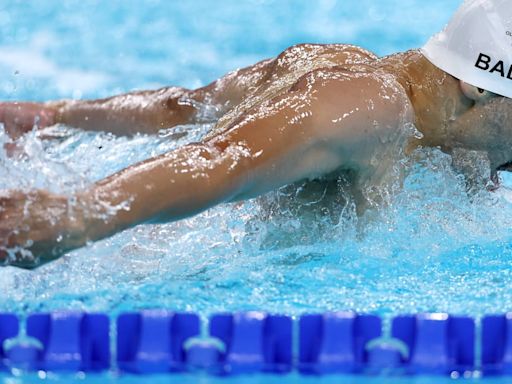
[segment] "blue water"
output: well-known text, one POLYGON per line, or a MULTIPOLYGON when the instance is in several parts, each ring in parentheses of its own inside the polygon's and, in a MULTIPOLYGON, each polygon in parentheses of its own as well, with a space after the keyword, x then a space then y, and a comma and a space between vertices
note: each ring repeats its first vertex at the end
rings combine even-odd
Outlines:
MULTIPOLYGON (((322 200, 323 190, 318 191, 318 202, 300 200, 289 187, 243 204, 224 204, 188 220, 162 225, 142 225, 69 254, 58 261, 31 272, 8 268, 0 269, 0 310, 20 313, 57 309, 78 309, 116 313, 126 310, 158 307, 199 312, 203 317, 215 311, 257 309, 293 314, 343 309, 377 313, 389 318, 392 314, 425 311, 446 311, 476 316, 508 310, 512 301, 511 278, 512 246, 512 181, 503 173, 504 185, 495 193, 484 188, 488 175, 485 158, 477 153, 461 153, 453 158, 435 149, 424 149, 396 165, 406 175, 403 185, 392 190, 386 203, 357 218, 351 205, 341 206, 322 200), (295 213, 305 205, 313 206, 312 217, 295 213), (469 159, 471 166, 463 171, 458 165, 469 159), (329 206, 328 214, 316 207, 329 206)), ((209 1, 12 1, 0 1, 0 100, 39 100, 101 97, 126 91, 173 85, 192 87, 202 86, 228 71, 276 55, 286 47, 299 42, 344 42, 358 44, 381 55, 420 46, 444 25, 461 0, 324 0, 313 2, 295 0, 209 1)), ((34 132, 21 139, 26 158, 8 158, 0 151, 0 178, 3 188, 44 188, 66 194, 138 161, 201 138, 211 125, 179 126, 180 138, 171 132, 125 138, 61 128, 54 139, 42 141, 34 132)), ((386 380, 354 377, 309 379, 291 375, 286 380, 293 383, 382 382, 386 380)), ((216 382, 213 378, 192 376, 152 378, 152 382, 216 382)), ((99 382, 138 382, 138 378, 109 375, 86 377, 99 382)), ((230 380, 230 382, 273 383, 284 379, 265 376, 230 380)), ((3 378, 5 383, 40 381, 37 375, 3 378)), ((83 377, 48 376, 46 381, 83 381, 83 377)), ((417 378, 416 383, 430 382, 428 378, 417 378)), ((0 143, 9 139, 0 132, 0 143)))

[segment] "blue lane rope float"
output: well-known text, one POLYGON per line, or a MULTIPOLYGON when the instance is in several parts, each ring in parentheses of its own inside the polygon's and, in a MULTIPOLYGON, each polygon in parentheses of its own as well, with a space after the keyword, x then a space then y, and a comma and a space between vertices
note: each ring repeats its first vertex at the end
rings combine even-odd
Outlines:
POLYGON ((215 315, 210 318, 209 327, 209 335, 222 341, 226 348, 225 352, 220 355, 219 363, 223 373, 240 373, 263 372, 285 373, 291 371, 292 367, 292 319, 287 316, 274 316, 259 312, 247 312, 249 313, 226 314, 215 315))
POLYGON ((136 373, 145 373, 179 371, 185 370, 186 364, 186 355, 183 347, 187 340, 200 335, 200 321, 198 316, 194 314, 183 314, 157 310, 151 310, 138 313, 129 313, 120 315, 117 320, 117 363, 120 370, 136 373))
POLYGON ((369 341, 380 337, 382 332, 382 322, 378 316, 359 315, 349 312, 339 312, 320 315, 303 315, 299 321, 299 371, 303 373, 356 373, 361 371, 368 362, 368 353, 366 346, 369 341))
POLYGON ((449 373, 455 371, 460 372, 469 371, 474 368, 475 357, 474 353, 475 345, 475 321, 468 317, 456 317, 445 314, 420 314, 415 316, 398 316, 393 319, 391 336, 404 342, 408 346, 409 356, 401 361, 411 373, 449 373))
MULTIPOLYGON (((100 371, 110 368, 109 319, 107 315, 75 312, 56 312, 49 314, 34 314, 27 317, 26 324, 26 336, 38 342, 27 343, 23 341, 12 346, 6 353, 5 363, 10 366, 15 365, 30 370, 65 371, 100 371)), ((0 329, 4 328, 0 317, 0 329)))
POLYGON ((482 318, 480 331, 481 351, 477 357, 475 350, 477 329, 475 320, 469 317, 432 314, 397 316, 392 319, 390 337, 384 337, 381 317, 371 315, 361 315, 350 312, 340 312, 299 316, 296 328, 292 317, 255 312, 213 315, 209 318, 207 335, 201 333, 201 320, 197 314, 152 310, 123 314, 117 317, 115 351, 112 348, 109 316, 102 314, 71 312, 42 313, 29 315, 22 327, 17 315, 0 313, 0 369, 5 371, 11 368, 52 371, 98 371, 112 369, 138 374, 161 372, 205 371, 218 375, 267 372, 286 373, 296 370, 303 374, 327 374, 338 373, 373 374, 385 372, 398 375, 467 373, 474 371, 489 375, 512 374, 512 315, 493 315, 482 318), (115 364, 110 359, 115 352, 115 364))
POLYGON ((6 340, 13 338, 17 336, 19 332, 19 322, 17 316, 10 314, 0 314, 0 369, 5 369, 4 363, 7 357, 6 352, 4 348, 4 344, 6 340))
POLYGON ((486 316, 482 321, 482 347, 481 358, 483 373, 489 375, 508 374, 512 374, 512 313, 505 315, 486 316))

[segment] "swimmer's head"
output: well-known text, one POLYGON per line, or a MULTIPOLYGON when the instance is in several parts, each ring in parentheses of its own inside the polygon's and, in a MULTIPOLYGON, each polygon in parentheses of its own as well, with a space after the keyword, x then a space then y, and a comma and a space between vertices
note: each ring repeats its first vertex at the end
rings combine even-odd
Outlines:
MULTIPOLYGON (((501 96, 481 88, 473 86, 462 81, 458 81, 458 87, 448 88, 449 92, 442 92, 446 97, 440 100, 440 105, 445 106, 447 111, 454 112, 446 114, 443 125, 447 129, 446 133, 449 138, 445 144, 451 148, 462 148, 487 152, 492 170, 504 169, 512 171, 512 98, 501 96), (464 105, 455 112, 452 107, 457 104, 454 100, 459 100, 460 105, 464 105)), ((455 84, 455 78, 450 81, 455 84)))
POLYGON ((477 101, 495 94, 512 98, 512 6, 509 0, 466 0, 443 31, 433 37, 429 41, 422 49, 424 56, 433 64, 444 71, 462 81, 461 86, 463 91, 466 96, 477 101))
POLYGON ((443 31, 431 38, 421 51, 428 61, 439 69, 450 75, 439 82, 432 83, 429 89, 437 95, 436 104, 429 103, 430 107, 420 117, 431 127, 439 126, 433 135, 431 141, 448 149, 457 147, 488 152, 492 169, 512 169, 512 11, 511 0, 466 0, 458 10, 443 31), (432 114, 432 108, 439 112, 432 114))

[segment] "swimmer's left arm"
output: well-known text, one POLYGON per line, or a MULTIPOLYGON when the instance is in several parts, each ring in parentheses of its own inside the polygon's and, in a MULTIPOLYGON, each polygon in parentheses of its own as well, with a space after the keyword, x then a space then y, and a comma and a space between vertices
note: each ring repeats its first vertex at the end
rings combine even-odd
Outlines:
POLYGON ((185 146, 179 149, 134 165, 106 178, 79 192, 70 198, 41 191, 26 194, 18 191, 0 192, 0 262, 5 261, 12 265, 28 268, 32 268, 53 260, 69 250, 83 246, 89 241, 98 240, 143 222, 166 222, 190 216, 219 203, 232 200, 244 186, 248 156, 245 148, 240 148, 235 144, 222 148, 210 143, 198 143, 185 146), (32 252, 33 257, 26 257, 25 249, 32 252))
MULTIPOLYGON (((314 125, 334 124, 329 120, 325 121, 324 99, 329 94, 311 96, 301 89, 287 91, 249 110, 239 121, 235 121, 226 131, 204 142, 188 145, 163 155, 132 166, 99 182, 78 197, 79 201, 86 201, 85 205, 93 207, 96 201, 111 207, 127 205, 130 209, 119 209, 108 221, 94 222, 89 225, 88 237, 95 240, 143 222, 168 222, 191 216, 220 203, 252 198, 284 185, 306 178, 320 176, 339 167, 343 161, 326 131, 315 129, 314 125)), ((345 122, 351 125, 355 120, 347 118, 345 122)))
POLYGON ((378 78, 361 76, 349 80, 329 79, 324 81, 321 73, 299 81, 295 86, 270 100, 265 101, 250 110, 224 132, 204 142, 189 145, 130 167, 97 183, 76 197, 93 213, 109 207, 111 215, 88 216, 84 232, 89 240, 99 239, 143 222, 168 222, 192 216, 220 203, 252 198, 285 185, 308 178, 316 178, 340 168, 355 166, 352 153, 364 151, 380 142, 373 137, 376 131, 399 125, 407 108, 405 98, 388 96, 400 91, 378 78), (343 98, 335 97, 344 94, 343 98))

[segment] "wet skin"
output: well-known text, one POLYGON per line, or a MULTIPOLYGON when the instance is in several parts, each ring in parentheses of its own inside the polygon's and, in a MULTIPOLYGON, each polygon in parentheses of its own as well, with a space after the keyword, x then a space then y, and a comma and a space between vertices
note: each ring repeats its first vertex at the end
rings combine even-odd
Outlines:
POLYGON ((138 132, 155 133, 160 129, 188 123, 216 121, 215 127, 204 140, 134 165, 94 184, 72 197, 54 195, 44 191, 0 191, 0 257, 14 265, 30 268, 53 259, 70 250, 143 222, 166 222, 191 216, 220 203, 252 198, 287 184, 348 171, 355 175, 354 185, 381 185, 387 169, 394 164, 399 154, 421 146, 436 146, 448 152, 459 147, 488 153, 493 172, 512 160, 512 100, 492 94, 463 83, 433 66, 417 50, 380 58, 358 47, 343 45, 304 45, 290 47, 277 57, 229 74, 204 88, 189 90, 174 87, 153 91, 137 92, 94 101, 63 101, 44 103, 0 103, 0 121, 11 136, 16 137, 34 128, 39 129, 56 124, 64 124, 84 129, 109 131, 119 135, 128 135, 138 132), (413 124, 422 135, 411 136, 413 124))

